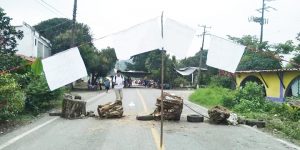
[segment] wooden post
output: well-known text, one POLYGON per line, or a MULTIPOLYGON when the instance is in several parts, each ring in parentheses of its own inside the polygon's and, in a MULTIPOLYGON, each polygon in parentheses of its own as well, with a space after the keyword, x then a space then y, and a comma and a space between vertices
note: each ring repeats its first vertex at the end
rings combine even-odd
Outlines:
MULTIPOLYGON (((161 54, 161 105, 160 103, 161 107, 161 128, 160 143, 160 147, 162 150, 163 144, 163 129, 164 115, 163 98, 164 100, 163 96, 164 80, 164 47, 162 47, 161 54)), ((163 38, 163 13, 162 11, 161 20, 161 34, 163 40, 163 38)))

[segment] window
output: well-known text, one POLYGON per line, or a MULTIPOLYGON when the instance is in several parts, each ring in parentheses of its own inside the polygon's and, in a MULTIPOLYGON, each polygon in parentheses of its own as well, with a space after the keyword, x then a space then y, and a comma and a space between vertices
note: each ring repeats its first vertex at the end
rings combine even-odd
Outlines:
POLYGON ((37 51, 37 57, 39 58, 43 58, 43 44, 39 41, 38 40, 37 51))

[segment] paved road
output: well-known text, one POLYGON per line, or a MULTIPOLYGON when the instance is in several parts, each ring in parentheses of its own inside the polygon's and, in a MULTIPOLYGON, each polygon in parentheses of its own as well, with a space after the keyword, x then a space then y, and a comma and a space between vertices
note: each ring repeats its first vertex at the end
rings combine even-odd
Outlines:
MULTIPOLYGON (((23 127, 15 131, 0 137, 0 150, 80 150, 84 149, 91 150, 155 150, 159 149, 159 136, 160 126, 159 122, 151 121, 139 121, 135 120, 136 115, 147 114, 154 110, 155 99, 160 95, 160 91, 155 89, 137 89, 125 89, 123 104, 125 111, 125 117, 121 119, 113 119, 103 120, 92 118, 73 120, 67 120, 57 117, 46 116, 29 125, 23 127)), ((246 126, 231 126, 213 125, 206 123, 190 123, 186 122, 186 115, 193 113, 189 109, 185 107, 182 116, 181 121, 177 122, 165 122, 164 133, 164 149, 171 150, 252 150, 295 150, 298 148, 293 145, 279 140, 257 130, 246 126)), ((108 93, 99 94, 94 92, 87 93, 80 93, 88 102, 87 110, 96 110, 97 105, 116 99, 112 90, 108 93)), ((168 91, 186 99, 190 93, 189 91, 168 91)), ((207 113, 204 108, 194 105, 186 101, 191 107, 203 113, 207 113)))

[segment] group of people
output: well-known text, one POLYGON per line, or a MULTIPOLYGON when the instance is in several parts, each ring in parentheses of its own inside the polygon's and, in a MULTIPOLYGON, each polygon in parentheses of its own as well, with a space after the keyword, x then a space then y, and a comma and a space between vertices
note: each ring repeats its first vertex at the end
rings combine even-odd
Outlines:
MULTIPOLYGON (((112 78, 112 89, 113 87, 116 95, 116 100, 118 101, 122 101, 123 97, 123 91, 122 91, 124 87, 125 83, 125 79, 124 78, 122 74, 121 76, 121 71, 119 70, 117 70, 117 74, 112 78)), ((105 79, 103 83, 107 94, 107 92, 108 92, 111 86, 111 84, 110 80, 106 79, 105 79)), ((89 79, 88 83, 88 87, 89 89, 93 89, 97 88, 98 84, 97 82, 95 85, 92 85, 89 79)), ((101 89, 101 84, 99 84, 99 85, 101 89)))

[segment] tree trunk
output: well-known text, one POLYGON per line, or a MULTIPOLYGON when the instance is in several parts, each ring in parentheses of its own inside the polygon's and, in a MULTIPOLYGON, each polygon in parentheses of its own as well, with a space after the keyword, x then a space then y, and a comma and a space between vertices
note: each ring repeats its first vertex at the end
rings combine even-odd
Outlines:
POLYGON ((75 99, 70 95, 69 95, 65 97, 63 101, 62 112, 62 117, 70 119, 77 118, 81 117, 86 115, 86 102, 81 100, 75 99))

